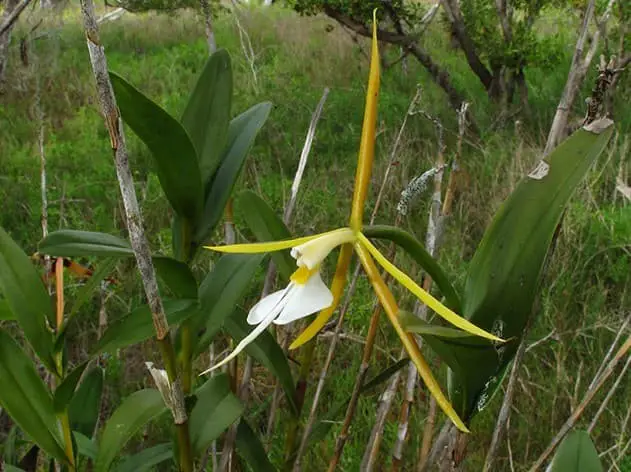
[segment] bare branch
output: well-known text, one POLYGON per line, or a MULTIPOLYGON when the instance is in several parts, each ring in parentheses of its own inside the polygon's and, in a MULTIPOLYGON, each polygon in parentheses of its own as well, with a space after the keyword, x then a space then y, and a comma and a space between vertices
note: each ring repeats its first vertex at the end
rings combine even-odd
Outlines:
MULTIPOLYGON (((11 28, 17 20, 23 11, 29 4, 32 0, 23 0, 20 3, 7 12, 7 16, 3 18, 4 20, 0 27, 0 37, 11 28)), ((9 5, 7 5, 7 10, 9 9, 9 5)))

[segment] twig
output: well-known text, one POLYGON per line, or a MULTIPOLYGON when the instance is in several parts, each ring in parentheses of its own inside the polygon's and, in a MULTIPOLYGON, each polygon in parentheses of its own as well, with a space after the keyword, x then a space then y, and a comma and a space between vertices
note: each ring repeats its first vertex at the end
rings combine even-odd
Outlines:
POLYGON ((113 11, 106 14, 98 19, 97 22, 99 24, 106 23, 104 22, 114 21, 120 18, 126 11, 124 8, 120 7, 113 11))
POLYGON ((618 363, 631 349, 631 336, 629 336, 617 352, 613 359, 609 363, 593 386, 586 393, 582 401, 564 424, 543 453, 540 456, 530 470, 530 472, 536 472, 544 463, 548 458, 581 416, 588 405, 606 381, 611 375, 615 369, 618 363))
POLYGON ((593 418, 587 430, 591 434, 599 419, 602 414, 606 408, 625 375, 627 370, 631 363, 631 356, 629 356, 624 366, 618 375, 616 380, 610 389, 593 418))
POLYGON ((592 389, 598 380, 601 375, 614 352, 619 340, 624 332, 631 321, 631 315, 629 315, 623 322, 616 334, 608 350, 592 380, 588 388, 588 390, 592 389))
MULTIPOLYGON (((283 220, 286 225, 290 224, 298 193, 315 134, 316 128, 330 89, 326 87, 317 106, 312 115, 307 134, 302 150, 297 169, 292 184, 290 196, 284 211, 283 220)), ((266 437, 269 441, 273 432, 276 412, 279 404, 282 391, 280 384, 276 382, 269 413, 266 433, 266 437)), ((275 265, 271 261, 265 279, 264 290, 270 291, 276 275, 276 270, 275 265)), ((284 342, 283 349, 286 350, 289 339, 288 335, 284 342)))
POLYGON ((496 424, 485 462, 483 472, 491 471, 494 463, 495 457, 505 429, 507 429, 511 411, 516 381, 518 377, 518 373, 526 350, 526 344, 525 339, 522 339, 515 356, 513 360, 513 364, 500 411, 497 419, 496 424))
POLYGON ((13 8, 13 10, 9 13, 4 22, 0 27, 0 36, 2 36, 5 32, 9 30, 17 20, 23 11, 29 4, 32 0, 23 0, 13 8))
POLYGON ((209 2, 208 0, 200 0, 201 9, 204 18, 206 38, 209 52, 212 55, 217 49, 217 45, 212 22, 212 17, 209 2))
POLYGON ((136 195, 126 147, 122 121, 118 109, 108 73, 106 55, 101 44, 92 0, 81 0, 81 8, 89 53, 101 108, 109 134, 126 217, 131 245, 136 259, 147 299, 152 315, 156 338, 161 350, 169 381, 173 403, 172 414, 178 435, 179 455, 179 464, 182 472, 190 472, 193 468, 188 422, 180 378, 176 365, 175 352, 170 336, 168 323, 160 296, 155 272, 148 243, 144 232, 142 219, 136 195))
POLYGON ((244 56, 250 67, 252 73, 255 92, 258 93, 258 79, 256 66, 255 62, 256 58, 249 35, 241 23, 239 17, 238 10, 239 8, 235 0, 231 0, 233 8, 233 15, 239 34, 240 42, 244 56))

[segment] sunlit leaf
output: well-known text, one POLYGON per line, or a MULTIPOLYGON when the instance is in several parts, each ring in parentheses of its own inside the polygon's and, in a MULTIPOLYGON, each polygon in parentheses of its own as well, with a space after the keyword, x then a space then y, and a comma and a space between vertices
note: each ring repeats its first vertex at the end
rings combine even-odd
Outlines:
POLYGON ((98 454, 98 446, 94 440, 87 437, 79 432, 73 431, 73 435, 75 439, 75 443, 77 446, 77 453, 85 457, 95 460, 98 454))
POLYGON ((107 421, 99 442, 99 449, 95 464, 95 472, 109 472, 112 464, 128 440, 141 428, 151 420, 167 410, 159 391, 154 389, 143 389, 135 392, 125 399, 107 421))

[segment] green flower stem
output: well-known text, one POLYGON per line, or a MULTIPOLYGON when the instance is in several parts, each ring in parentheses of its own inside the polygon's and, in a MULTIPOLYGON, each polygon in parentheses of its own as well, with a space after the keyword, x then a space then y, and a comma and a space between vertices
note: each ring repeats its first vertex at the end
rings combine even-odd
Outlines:
POLYGON ((60 415, 60 420, 62 428, 64 440, 65 451, 69 461, 69 471, 74 472, 76 469, 72 438, 70 425, 68 412, 67 409, 60 415))
POLYGON ((409 233, 399 228, 386 225, 375 225, 371 226, 365 226, 362 231, 367 238, 384 239, 391 241, 400 247, 420 265, 434 281, 444 297, 448 307, 457 313, 461 313, 462 309, 460 297, 447 276, 443 269, 416 238, 409 233))

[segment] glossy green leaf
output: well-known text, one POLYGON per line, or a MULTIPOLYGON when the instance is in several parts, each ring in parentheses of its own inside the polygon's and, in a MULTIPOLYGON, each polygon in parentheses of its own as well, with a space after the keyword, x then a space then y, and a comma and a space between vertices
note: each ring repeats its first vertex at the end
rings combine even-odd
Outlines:
POLYGON ((98 454, 98 446, 95 441, 80 433, 73 430, 73 435, 75 439, 75 443, 77 446, 77 453, 85 457, 95 460, 98 454))
POLYGON ((39 243, 38 248, 40 253, 58 257, 94 256, 117 257, 126 257, 133 256, 133 252, 129 243, 125 240, 116 236, 105 233, 74 230, 60 230, 51 233, 39 243))
POLYGON ((56 372, 57 368, 53 355, 53 336, 47 326, 47 319, 54 319, 54 311, 51 299, 40 277, 31 260, 19 247, 4 230, 0 227, 0 291, 3 295, 5 300, 23 331, 26 338, 44 365, 52 372, 56 372))
POLYGON ((193 451, 198 456, 204 453, 212 441, 216 439, 232 424, 236 421, 243 412, 244 408, 240 401, 231 391, 228 377, 224 374, 220 374, 208 379, 195 393, 197 400, 189 418, 189 427, 193 451))
MULTIPOLYGON (((246 225, 252 232, 258 242, 275 241, 286 239, 290 239, 292 235, 282 220, 266 202, 254 192, 247 190, 239 194, 238 203, 239 213, 244 217, 246 225)), ((285 280, 289 280, 290 276, 296 269, 296 261, 291 257, 290 253, 287 249, 286 251, 278 251, 270 254, 275 264, 278 271, 285 280)))
POLYGON ((385 239, 391 241, 401 248, 420 265, 423 269, 432 279, 445 298, 447 306, 458 313, 461 311, 461 302, 458 294, 441 266, 415 237, 409 233, 399 228, 385 225, 365 226, 362 231, 366 237, 370 238, 385 239))
POLYGON ((548 469, 547 472, 601 472, 604 470, 597 451, 589 435, 586 431, 576 430, 568 434, 558 448, 548 469))
POLYGON ((176 298, 193 299, 197 298, 198 289, 196 280, 188 265, 183 262, 167 257, 154 257, 153 262, 157 272, 160 277, 165 283, 176 298))
MULTIPOLYGON (((130 345, 145 341, 153 336, 155 333, 150 309, 148 305, 142 305, 109 326, 96 346, 94 354, 105 352, 112 352, 130 345)), ((178 300, 163 300, 164 309, 170 326, 178 324, 190 317, 198 313, 198 307, 197 300, 180 299, 178 300)))
MULTIPOLYGON (((263 331, 253 342, 249 343, 245 349, 247 353, 266 367, 272 374, 276 376, 285 392, 286 397, 293 413, 298 414, 298 409, 295 397, 295 383, 293 379, 287 358, 282 349, 269 331, 263 331)), ((254 327, 249 325, 246 320, 247 314, 242 310, 237 308, 231 316, 227 318, 224 324, 224 329, 237 343, 244 339, 254 327)))
POLYGON ((71 318, 78 313, 79 309, 96 294, 98 293, 98 287, 105 278, 111 275, 117 261, 115 258, 108 258, 98 265, 97 270, 96 269, 82 288, 79 291, 76 296, 68 317, 71 318))
POLYGON ((220 220, 242 168, 249 151, 259 131, 267 119, 271 109, 271 103, 265 102, 258 104, 231 120, 228 131, 226 147, 222 155, 221 162, 209 186, 204 204, 203 214, 194 234, 194 241, 198 246, 204 243, 220 220))
POLYGON ((467 421, 485 402, 483 397, 492 394, 487 386, 499 377, 513 357, 531 314, 546 257, 556 229, 569 200, 597 158, 605 148, 613 131, 613 123, 600 121, 601 128, 597 133, 582 129, 576 132, 544 159, 534 171, 522 180, 496 213, 471 261, 465 283, 462 314, 476 325, 510 341, 497 348, 497 354, 478 359, 479 363, 475 364, 476 376, 469 372, 465 378, 450 371, 450 400, 461 417, 467 421))
POLYGON ((203 199, 202 181, 196 151, 186 131, 179 122, 159 106, 118 75, 110 71, 110 77, 122 118, 147 146, 153 156, 156 172, 165 195, 176 213, 192 221, 198 217, 203 199))
POLYGON ((232 94, 232 73, 230 57, 227 51, 220 49, 210 56, 198 79, 194 89, 189 99, 181 120, 182 124, 187 131, 197 152, 202 182, 205 184, 214 173, 218 165, 227 140, 232 94))
POLYGON ((87 360, 73 369, 56 388, 53 397, 54 408, 56 413, 60 413, 64 411, 70 402, 74 394, 76 387, 79 382, 84 371, 88 364, 87 360))
POLYGON ((95 366, 87 372, 69 404, 69 419, 72 430, 80 433, 88 437, 92 437, 99 417, 100 408, 104 379, 104 373, 101 367, 95 366))
POLYGON ((38 374, 31 360, 12 338, 9 334, 0 329, 0 394, 0 404, 6 411, 12 419, 36 444, 53 457, 65 463, 67 462, 60 431, 54 409, 52 396, 38 374))
POLYGON ((95 464, 95 472, 109 472, 112 464, 128 440, 141 428, 152 419, 167 411, 160 392, 154 389, 144 389, 133 393, 122 402, 107 421, 99 442, 99 449, 95 464))
POLYGON ((245 461, 249 466, 253 472, 274 472, 277 470, 270 461, 264 447, 259 438, 246 421, 242 418, 237 429, 236 444, 236 448, 238 453, 245 461))
POLYGON ((213 338, 223 325, 225 319, 233 312, 235 307, 242 299, 250 287, 252 280, 265 255, 228 254, 221 257, 210 272, 202 282, 199 289, 199 298, 201 306, 200 317, 196 321, 195 327, 205 326, 205 332, 195 346, 197 355, 205 350, 213 338))
POLYGON ((161 463, 173 458, 173 448, 171 443, 164 443, 145 449, 134 455, 124 458, 120 464, 115 468, 115 472, 140 472, 154 470, 154 467, 161 463))

